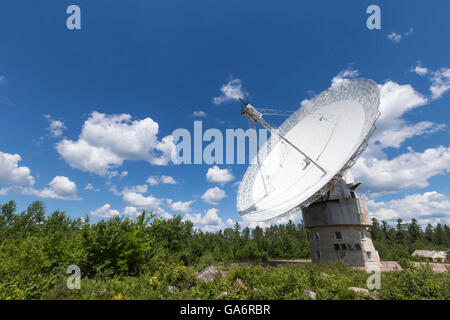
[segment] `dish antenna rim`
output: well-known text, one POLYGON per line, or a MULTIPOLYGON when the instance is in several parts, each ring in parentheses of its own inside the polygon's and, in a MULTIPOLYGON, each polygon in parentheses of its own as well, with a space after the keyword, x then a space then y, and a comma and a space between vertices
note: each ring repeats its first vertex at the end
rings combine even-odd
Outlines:
MULTIPOLYGON (((344 79, 340 82, 332 85, 327 89, 301 106, 280 125, 279 129, 290 128, 286 132, 278 133, 263 119, 261 114, 252 106, 246 101, 239 99, 244 106, 241 112, 244 115, 251 121, 259 123, 278 135, 294 148, 299 149, 284 137, 305 118, 330 103, 353 99, 361 104, 365 110, 363 127, 364 131, 358 141, 357 147, 351 151, 351 155, 347 155, 345 163, 336 171, 324 184, 318 187, 314 186, 317 190, 310 196, 303 200, 299 200, 299 204, 274 216, 267 218, 261 218, 259 211, 251 213, 257 202, 253 200, 253 204, 242 210, 242 206, 240 202, 243 198, 243 194, 252 192, 253 185, 250 188, 246 185, 252 178, 251 185, 259 171, 261 172, 260 153, 264 151, 264 147, 272 141, 273 136, 267 141, 262 150, 257 151, 256 157, 258 162, 258 167, 255 172, 254 165, 250 164, 246 170, 244 176, 239 185, 237 200, 237 207, 240 215, 247 220, 257 222, 276 220, 283 217, 291 215, 308 206, 326 194, 348 171, 353 165, 368 145, 368 141, 376 129, 376 122, 381 114, 379 110, 380 98, 379 88, 373 80, 365 78, 359 78, 357 79, 344 79), (368 119, 367 110, 374 111, 375 107, 377 112, 368 119), (293 119, 297 122, 293 125, 290 123, 293 119)), ((268 156, 274 150, 276 143, 267 154, 268 156)), ((304 155, 307 160, 310 158, 300 150, 296 150, 304 155)), ((314 164, 324 172, 326 171, 314 162, 314 164)), ((263 173, 261 176, 265 187, 263 173)), ((302 194, 295 196, 300 198, 302 194)), ((308 166, 310 163, 306 160, 308 166)))

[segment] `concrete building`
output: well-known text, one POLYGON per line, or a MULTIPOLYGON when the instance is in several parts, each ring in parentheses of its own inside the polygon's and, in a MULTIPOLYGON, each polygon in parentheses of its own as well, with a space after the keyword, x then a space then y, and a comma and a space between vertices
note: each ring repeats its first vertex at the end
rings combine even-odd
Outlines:
POLYGON ((412 254, 412 256, 418 256, 422 257, 427 258, 431 261, 436 261, 440 260, 443 261, 447 259, 447 252, 443 251, 420 250, 415 250, 412 254))
POLYGON ((367 217, 368 213, 364 199, 359 197, 355 191, 361 182, 355 183, 350 173, 342 179, 326 194, 306 208, 302 210, 304 226, 310 230, 311 257, 313 262, 320 262, 329 263, 341 259, 345 261, 348 265, 356 267, 363 267, 367 269, 381 267, 379 256, 374 247, 368 228, 370 224, 367 217))

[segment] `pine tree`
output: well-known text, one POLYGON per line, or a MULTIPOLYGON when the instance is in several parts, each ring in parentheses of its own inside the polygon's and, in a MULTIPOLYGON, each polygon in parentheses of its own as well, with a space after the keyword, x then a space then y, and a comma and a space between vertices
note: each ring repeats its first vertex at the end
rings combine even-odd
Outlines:
POLYGON ((428 224, 425 230, 425 238, 428 242, 432 243, 433 241, 434 228, 433 228, 431 224, 428 224))
POLYGON ((414 217, 409 225, 408 223, 408 236, 410 241, 413 242, 420 240, 422 231, 415 218, 414 217))
POLYGON ((16 210, 16 205, 15 201, 9 201, 9 202, 1 206, 0 221, 0 225, 3 224, 8 225, 11 223, 11 219, 12 220, 16 210))
POLYGON ((396 232, 396 242, 400 244, 404 243, 405 239, 405 229, 404 224, 401 223, 403 222, 401 218, 400 217, 397 221, 396 232))
POLYGON ((441 222, 440 224, 439 222, 436 226, 433 238, 433 244, 439 245, 439 246, 444 244, 445 238, 445 237, 441 222))
POLYGON ((444 240, 444 245, 448 247, 449 245, 450 247, 450 229, 448 225, 444 225, 443 229, 445 237, 444 236, 445 242, 444 240))
POLYGON ((372 219, 372 223, 369 227, 369 231, 371 235, 373 240, 381 240, 383 236, 382 229, 381 231, 380 225, 378 221, 374 216, 372 219))
POLYGON ((384 238, 385 239, 389 241, 391 241, 392 240, 390 236, 389 229, 389 227, 386 221, 382 221, 382 231, 384 238))

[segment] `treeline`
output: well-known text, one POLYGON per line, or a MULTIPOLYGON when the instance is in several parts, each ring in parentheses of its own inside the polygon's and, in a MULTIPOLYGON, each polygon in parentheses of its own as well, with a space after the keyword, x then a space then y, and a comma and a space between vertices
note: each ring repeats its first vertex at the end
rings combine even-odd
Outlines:
MULTIPOLYGON (((271 259, 283 259, 310 258, 308 232, 301 224, 295 224, 291 221, 284 225, 274 225, 264 229, 258 227, 254 229, 242 228, 237 222, 234 228, 227 228, 216 233, 205 233, 195 229, 191 221, 183 221, 180 216, 167 220, 156 219, 152 214, 144 213, 136 219, 116 217, 94 223, 90 222, 89 217, 73 219, 60 210, 47 215, 43 202, 38 201, 31 203, 25 211, 17 213, 15 201, 11 201, 1 206, 0 219, 0 277, 21 274, 48 274, 59 268, 66 268, 70 265, 78 265, 87 276, 105 276, 136 275, 142 272, 150 272, 157 269, 162 261, 182 264, 186 266, 195 266, 199 268, 219 262, 252 261, 271 259)), ((385 222, 379 222, 374 218, 370 229, 375 245, 383 260, 396 260, 400 258, 411 258, 411 253, 417 249, 448 250, 450 243, 450 231, 448 226, 439 224, 435 228, 430 225, 423 231, 415 219, 406 224, 399 220, 396 227, 391 227, 385 222)))
POLYGON ((419 257, 414 258, 410 255, 416 250, 436 250, 445 251, 449 250, 450 244, 450 229, 448 225, 437 223, 435 228, 429 223, 423 231, 416 219, 413 218, 410 223, 405 223, 402 219, 398 219, 396 226, 389 226, 386 221, 379 222, 376 218, 372 218, 372 224, 369 228, 375 247, 378 251, 382 260, 397 260, 401 258, 405 258, 417 260, 424 260, 419 257))
POLYGON ((154 215, 145 213, 135 219, 115 217, 92 224, 89 217, 72 219, 63 212, 57 210, 47 216, 44 205, 41 201, 32 202, 24 212, 16 213, 16 203, 11 201, 1 206, 0 217, 0 273, 15 264, 18 272, 21 268, 35 268, 44 273, 50 272, 57 266, 79 265, 88 275, 135 275, 144 270, 155 268, 162 261, 179 262, 185 265, 205 266, 217 262, 252 261, 274 258, 307 258, 309 254, 309 245, 306 229, 300 224, 296 225, 291 222, 285 225, 272 226, 264 230, 259 227, 251 230, 247 227, 241 230, 241 226, 237 222, 234 228, 227 228, 216 233, 206 233, 196 230, 191 221, 184 221, 178 216, 168 220, 155 219, 154 215))
MULTIPOLYGON (((167 220, 156 219, 154 215, 143 212, 137 219, 116 217, 91 224, 89 217, 73 219, 60 210, 47 215, 43 202, 32 202, 24 212, 18 212, 14 200, 0 206, 0 299, 27 299, 42 298, 51 291, 53 299, 68 294, 64 286, 68 266, 75 265, 79 267, 84 279, 91 279, 93 291, 86 296, 92 298, 99 294, 96 290, 101 287, 102 281, 127 278, 126 282, 131 286, 140 281, 131 279, 150 279, 150 286, 156 285, 160 291, 155 297, 165 297, 168 284, 175 283, 179 286, 189 288, 196 282, 189 270, 199 270, 209 265, 239 261, 255 261, 269 259, 309 258, 308 231, 300 224, 288 223, 284 225, 274 225, 268 228, 242 229, 239 224, 215 233, 206 233, 196 230, 191 222, 177 217, 167 220)), ((383 260, 403 258, 411 259, 411 252, 416 249, 448 249, 450 234, 448 226, 439 224, 435 227, 429 226, 423 231, 414 219, 408 224, 399 223, 396 228, 374 220, 371 230, 376 246, 383 260)))

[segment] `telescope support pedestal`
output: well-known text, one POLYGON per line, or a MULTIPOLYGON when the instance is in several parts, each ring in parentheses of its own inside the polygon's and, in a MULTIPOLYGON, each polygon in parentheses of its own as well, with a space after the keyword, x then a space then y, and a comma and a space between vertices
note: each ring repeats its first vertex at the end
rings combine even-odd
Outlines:
POLYGON ((366 270, 381 266, 378 252, 375 250, 368 227, 370 225, 367 220, 367 210, 364 199, 359 198, 354 190, 360 183, 356 184, 352 182, 348 183, 342 178, 326 195, 316 201, 306 208, 302 209, 304 227, 309 228, 310 234, 311 256, 313 262, 317 262, 330 263, 341 259, 351 266, 365 268, 366 270))

